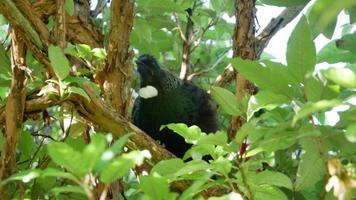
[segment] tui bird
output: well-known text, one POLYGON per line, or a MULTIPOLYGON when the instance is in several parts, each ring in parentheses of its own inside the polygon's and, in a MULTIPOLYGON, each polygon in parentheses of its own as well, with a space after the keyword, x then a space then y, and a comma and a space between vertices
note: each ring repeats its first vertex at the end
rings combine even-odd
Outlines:
POLYGON ((150 55, 145 54, 140 56, 136 62, 137 66, 137 70, 140 76, 140 86, 139 95, 135 101, 132 115, 134 124, 150 135, 153 139, 158 140, 168 150, 178 157, 182 158, 191 145, 185 142, 184 138, 167 128, 160 130, 161 125, 165 125, 171 123, 184 123, 189 126, 196 125, 200 127, 203 132, 208 133, 216 132, 218 128, 218 124, 216 106, 212 101, 209 94, 191 82, 179 79, 177 76, 161 68, 156 59, 150 55))

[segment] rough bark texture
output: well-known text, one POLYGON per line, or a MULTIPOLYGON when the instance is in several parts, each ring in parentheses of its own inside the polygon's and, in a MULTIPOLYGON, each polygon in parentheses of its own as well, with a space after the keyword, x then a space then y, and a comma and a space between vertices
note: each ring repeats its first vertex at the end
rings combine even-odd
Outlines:
POLYGON ((133 10, 134 4, 133 0, 114 0, 112 3, 112 14, 111 27, 109 36, 108 55, 107 63, 104 74, 105 79, 103 87, 106 98, 113 108, 127 118, 129 114, 129 106, 131 102, 130 82, 132 73, 132 65, 131 67, 132 54, 129 50, 129 39, 130 33, 133 23, 133 10))
MULTIPOLYGON (((12 79, 10 95, 8 97, 5 110, 6 114, 5 132, 6 136, 6 142, 3 149, 1 153, 0 174, 0 181, 9 176, 15 171, 17 170, 16 161, 16 150, 19 140, 22 129, 23 116, 24 112, 26 94, 25 87, 26 82, 25 69, 25 48, 24 44, 16 31, 16 27, 13 27, 11 33, 12 40, 11 53, 12 79)), ((0 194, 0 199, 7 199, 7 191, 6 187, 2 187, 0 194)))
MULTIPOLYGON (((233 36, 233 57, 239 57, 243 59, 248 59, 252 60, 256 59, 255 44, 255 28, 254 24, 255 14, 255 0, 238 0, 235 5, 236 9, 236 24, 233 36)), ((246 95, 255 93, 255 87, 240 74, 237 74, 236 79, 236 94, 237 98, 241 101, 246 95)), ((231 122, 231 126, 229 130, 229 138, 232 139, 235 137, 237 131, 242 125, 245 121, 242 116, 233 116, 231 122)))

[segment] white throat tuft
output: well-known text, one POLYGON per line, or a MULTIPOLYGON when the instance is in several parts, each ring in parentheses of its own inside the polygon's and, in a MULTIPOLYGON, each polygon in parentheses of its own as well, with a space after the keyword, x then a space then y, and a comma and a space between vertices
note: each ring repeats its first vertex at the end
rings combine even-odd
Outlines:
POLYGON ((147 86, 140 88, 138 92, 140 97, 141 97, 145 99, 152 98, 158 96, 158 91, 154 86, 148 85, 147 86))

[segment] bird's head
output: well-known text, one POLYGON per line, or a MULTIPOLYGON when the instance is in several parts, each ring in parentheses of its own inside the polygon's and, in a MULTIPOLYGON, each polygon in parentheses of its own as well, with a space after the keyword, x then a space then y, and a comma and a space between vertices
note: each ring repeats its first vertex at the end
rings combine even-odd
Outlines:
POLYGON ((157 61, 153 56, 146 54, 142 55, 136 60, 137 67, 137 70, 140 76, 141 82, 141 87, 149 85, 157 86, 157 82, 156 82, 162 74, 163 73, 164 73, 162 69, 160 67, 157 61))

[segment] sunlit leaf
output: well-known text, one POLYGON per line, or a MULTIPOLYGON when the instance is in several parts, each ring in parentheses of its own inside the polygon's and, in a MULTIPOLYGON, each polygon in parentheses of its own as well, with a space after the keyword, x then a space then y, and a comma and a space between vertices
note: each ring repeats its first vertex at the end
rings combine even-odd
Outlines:
POLYGON ((51 45, 48 49, 49 58, 53 67, 53 69, 55 73, 60 80, 62 80, 68 76, 70 71, 70 67, 68 59, 66 57, 60 47, 51 45))
POLYGON ((303 82, 305 76, 313 72, 316 61, 316 51, 309 26, 305 17, 303 15, 299 22, 294 29, 288 41, 287 47, 286 60, 287 58, 288 67, 292 74, 299 82, 303 82))
POLYGON ((241 112, 238 107, 237 97, 232 93, 229 91, 223 88, 217 87, 211 87, 211 94, 213 98, 217 103, 224 111, 225 112, 231 115, 235 115, 236 116, 240 114, 241 114, 241 112))

